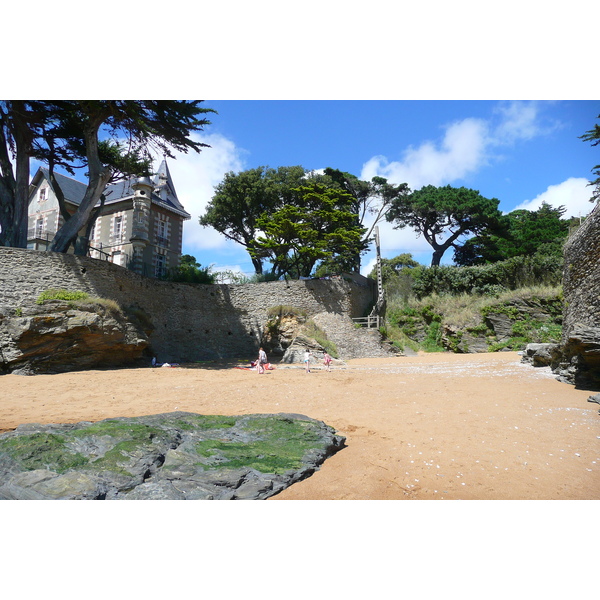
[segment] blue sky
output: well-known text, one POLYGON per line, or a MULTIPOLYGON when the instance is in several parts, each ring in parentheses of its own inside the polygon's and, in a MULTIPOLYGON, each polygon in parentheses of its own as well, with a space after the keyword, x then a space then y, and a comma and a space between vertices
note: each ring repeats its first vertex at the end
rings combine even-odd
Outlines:
MULTIPOLYGON (((214 188, 228 171, 236 172, 261 166, 273 167, 299 165, 312 170, 334 167, 367 180, 376 175, 385 177, 392 183, 406 182, 414 190, 426 185, 467 187, 478 190, 483 196, 498 199, 503 213, 519 208, 537 209, 543 200, 554 206, 565 205, 569 216, 587 215, 593 205, 589 202, 591 170, 600 160, 597 149, 578 137, 594 126, 600 113, 600 101, 567 100, 563 101, 365 100, 205 100, 204 106, 217 110, 200 138, 211 146, 198 155, 180 155, 169 163, 179 198, 193 218, 185 224, 183 253, 194 255, 203 266, 212 265, 213 270, 229 269, 251 274, 252 266, 244 249, 211 229, 199 227, 198 220, 212 196, 214 188)), ((411 230, 395 230, 388 224, 380 224, 382 255, 389 258, 408 251, 422 264, 430 264, 431 248, 411 230)), ((363 274, 370 271, 375 256, 372 249, 363 259, 363 274)), ((443 262, 450 263, 453 255, 449 250, 443 262)))

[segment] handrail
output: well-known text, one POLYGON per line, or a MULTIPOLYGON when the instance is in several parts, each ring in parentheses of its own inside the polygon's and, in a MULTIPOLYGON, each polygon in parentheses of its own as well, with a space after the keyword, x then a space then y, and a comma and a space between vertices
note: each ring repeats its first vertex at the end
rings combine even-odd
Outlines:
POLYGON ((373 328, 379 328, 380 326, 381 317, 378 315, 370 316, 358 318, 353 318, 352 321, 356 324, 362 327, 373 328))

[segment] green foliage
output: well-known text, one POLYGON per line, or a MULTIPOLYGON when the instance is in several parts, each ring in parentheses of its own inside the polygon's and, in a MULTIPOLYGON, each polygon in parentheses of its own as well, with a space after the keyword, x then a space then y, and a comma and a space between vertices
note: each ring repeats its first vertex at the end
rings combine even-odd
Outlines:
POLYGON ((310 319, 305 326, 305 334, 309 337, 313 339, 324 348, 326 352, 330 354, 334 358, 338 358, 339 354, 335 343, 329 339, 324 331, 310 319))
POLYGON ((182 255, 179 266, 170 270, 161 278, 168 281, 186 283, 213 284, 216 282, 216 275, 211 272, 211 267, 202 267, 192 255, 182 255))
POLYGON ((251 244, 250 254, 257 259, 269 259, 273 266, 273 272, 279 277, 287 275, 309 277, 317 261, 335 257, 343 265, 351 266, 357 253, 363 252, 367 247, 362 239, 364 228, 356 223, 354 214, 350 210, 351 196, 339 190, 331 189, 319 183, 305 185, 293 190, 299 199, 298 204, 288 204, 271 213, 265 213, 257 219, 257 225, 264 233, 251 244))
POLYGON ((97 311, 99 307, 106 311, 115 315, 122 315, 123 313, 121 308, 117 302, 111 299, 105 298, 92 297, 88 293, 79 291, 72 291, 64 289, 50 289, 42 292, 36 300, 36 304, 43 305, 48 301, 57 300, 66 302, 70 308, 74 308, 85 311, 97 311))
MULTIPOLYGON (((412 258, 412 254, 408 253, 404 253, 390 259, 382 258, 381 262, 382 280, 384 285, 390 282, 395 277, 406 274, 411 277, 407 272, 409 270, 420 266, 420 264, 412 258)), ((377 278, 377 265, 375 265, 367 277, 376 280, 377 278)))
POLYGON ((464 293, 497 296, 505 291, 518 289, 522 287, 537 285, 559 285, 562 279, 562 273, 563 261, 553 257, 543 256, 518 256, 505 261, 490 264, 467 267, 443 266, 424 268, 415 271, 414 275, 413 292, 419 298, 434 294, 446 294, 455 295, 464 293))
POLYGON ((386 289, 387 306, 385 327, 388 339, 400 347, 433 351, 447 350, 464 352, 468 351, 464 334, 486 338, 490 352, 504 348, 521 350, 527 343, 560 342, 562 328, 563 299, 560 287, 552 286, 522 287, 516 290, 507 290, 495 295, 466 292, 459 294, 434 294, 420 298, 413 296, 407 300, 388 285, 386 289), (505 314, 512 322, 511 338, 501 343, 496 340, 494 332, 486 318, 495 314, 505 314), (536 318, 538 311, 549 316, 536 318))
POLYGON ((443 254, 456 243, 460 237, 469 233, 477 234, 487 230, 496 231, 503 227, 502 215, 498 209, 499 200, 483 198, 478 191, 462 187, 458 188, 447 186, 438 188, 429 185, 408 195, 394 199, 385 218, 390 222, 395 222, 395 229, 411 228, 423 236, 433 249, 432 266, 439 265, 443 254))
MULTIPOLYGON (((395 186, 380 177, 375 177, 369 182, 360 180, 352 174, 329 168, 322 174, 309 172, 300 166, 276 168, 260 167, 237 173, 229 172, 215 189, 215 193, 200 221, 201 226, 212 227, 230 239, 244 246, 248 251, 257 274, 262 274, 264 260, 271 260, 276 278, 286 274, 293 276, 307 276, 311 273, 307 266, 314 258, 303 257, 282 270, 282 264, 290 261, 290 252, 299 252, 297 247, 292 251, 293 239, 303 239, 311 247, 317 241, 306 236, 307 232, 297 227, 300 215, 307 204, 306 189, 320 186, 334 196, 347 196, 343 211, 351 214, 349 223, 340 225, 336 244, 339 248, 344 228, 350 233, 345 242, 349 246, 342 252, 317 254, 316 261, 323 261, 321 276, 346 270, 359 271, 361 253, 371 240, 371 234, 376 224, 382 219, 389 208, 393 199, 408 192, 406 184, 395 186), (264 229, 265 220, 277 223, 262 240, 258 240, 259 232, 264 229), (359 228, 362 235, 359 240, 352 239, 352 230, 359 228), (370 230, 363 226, 368 217, 370 225, 370 230)), ((326 217, 334 223, 335 215, 330 212, 326 217)), ((311 228, 322 231, 322 224, 316 227, 314 221, 311 228)))
MULTIPOLYGON (((352 174, 327 167, 324 172, 326 177, 330 178, 332 185, 341 189, 349 194, 353 199, 351 210, 356 216, 357 223, 363 227, 368 217, 370 225, 363 237, 363 241, 369 241, 376 226, 385 216, 389 210, 393 201, 409 193, 409 189, 406 183, 395 185, 388 183, 387 179, 377 176, 372 178, 370 182, 360 180, 352 174)), ((357 255, 355 264, 351 270, 356 272, 360 271, 360 256, 357 255)), ((344 269, 333 267, 329 272, 339 272, 344 269)))
POLYGON ((468 240, 461 246, 455 247, 454 262, 460 266, 468 266, 479 265, 504 260, 518 256, 551 256, 560 261, 562 257, 562 247, 568 235, 570 221, 562 219, 562 215, 567 211, 564 207, 552 208, 548 203, 543 203, 537 211, 519 210, 513 211, 504 217, 506 224, 506 228, 499 236, 488 232, 468 240))
POLYGON ((307 311, 290 305, 278 305, 273 307, 272 307, 267 310, 267 315, 269 318, 278 317, 280 318, 286 316, 294 316, 307 317, 307 311))
POLYGON ((422 347, 424 351, 429 352, 441 352, 445 350, 441 342, 441 326, 439 321, 434 321, 429 325, 425 339, 423 340, 422 347))
MULTIPOLYGON (((228 172, 221 183, 215 187, 215 193, 207 206, 205 214, 200 217, 199 222, 204 227, 212 227, 227 238, 243 246, 250 251, 258 234, 259 227, 258 220, 263 214, 270 214, 287 204, 294 203, 294 194, 291 190, 300 186, 307 174, 305 169, 300 166, 274 168, 260 167, 238 173, 228 172)), ((250 254, 257 275, 262 273, 264 257, 256 254, 250 254)))

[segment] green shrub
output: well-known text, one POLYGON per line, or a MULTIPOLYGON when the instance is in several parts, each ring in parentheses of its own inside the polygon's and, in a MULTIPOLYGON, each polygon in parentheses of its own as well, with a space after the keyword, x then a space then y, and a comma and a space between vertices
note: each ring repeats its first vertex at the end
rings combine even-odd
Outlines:
POLYGON ((445 350, 442 344, 441 333, 441 325, 440 321, 436 320, 431 322, 427 330, 426 336, 422 344, 423 350, 427 352, 441 352, 445 350))
POLYGON ((524 287, 539 285, 555 286, 560 284, 562 279, 563 261, 550 256, 519 256, 507 260, 485 265, 464 267, 448 266, 425 267, 412 270, 414 279, 412 291, 418 299, 434 294, 446 294, 455 295, 464 293, 497 296, 507 290, 514 290, 524 287))

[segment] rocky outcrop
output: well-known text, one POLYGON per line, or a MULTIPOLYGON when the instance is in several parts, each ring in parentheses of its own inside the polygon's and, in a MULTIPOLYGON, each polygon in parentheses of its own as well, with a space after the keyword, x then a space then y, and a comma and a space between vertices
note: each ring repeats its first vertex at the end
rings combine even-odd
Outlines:
POLYGON ((77 424, 21 425, 14 431, 0 435, 0 499, 91 499, 124 500, 264 499, 309 476, 328 458, 343 447, 345 439, 324 423, 302 415, 290 414, 233 416, 210 416, 180 412, 141 417, 109 419, 95 423, 83 422, 77 424))
POLYGON ((557 294, 539 295, 531 294, 513 297, 503 301, 491 299, 481 310, 480 316, 473 312, 467 323, 428 311, 424 311, 420 314, 402 316, 401 324, 405 333, 410 337, 420 343, 425 339, 430 328, 439 323, 441 344, 445 350, 461 353, 474 353, 496 351, 522 350, 528 342, 534 343, 559 343, 562 325, 562 298, 557 294))
POLYGON ((302 363, 305 349, 311 351, 317 357, 323 354, 326 349, 311 333, 315 328, 329 341, 335 346, 338 357, 343 360, 347 359, 396 356, 400 352, 389 344, 385 343, 379 330, 357 327, 348 315, 329 312, 321 312, 309 317, 297 314, 278 315, 267 322, 263 336, 263 342, 269 354, 282 355, 281 363, 302 363))
POLYGON ((559 380, 583 388, 600 389, 600 328, 588 326, 578 323, 571 326, 569 334, 551 363, 552 368, 559 380))
POLYGON ((591 389, 600 389, 600 205, 598 203, 579 228, 568 240, 564 248, 565 262, 563 281, 563 291, 565 303, 563 333, 561 342, 562 352, 560 359, 554 362, 552 367, 559 380, 591 389))
POLYGON ((134 365, 140 360, 149 343, 143 324, 133 317, 128 318, 118 311, 110 311, 103 305, 92 303, 75 307, 62 301, 49 301, 45 304, 26 307, 18 311, 0 308, 0 373, 11 372, 21 374, 55 373, 95 368, 134 365))
POLYGON ((522 357, 521 362, 530 364, 535 367, 543 367, 550 366, 557 358, 560 354, 560 344, 542 343, 539 344, 535 343, 533 344, 528 344, 526 347, 522 357))

